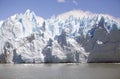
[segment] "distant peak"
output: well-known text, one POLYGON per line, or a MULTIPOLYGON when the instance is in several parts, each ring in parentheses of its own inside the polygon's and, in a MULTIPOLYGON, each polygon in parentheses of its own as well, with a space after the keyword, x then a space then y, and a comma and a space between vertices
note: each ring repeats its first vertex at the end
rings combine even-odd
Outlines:
POLYGON ((88 11, 76 10, 71 10, 73 11, 69 11, 61 14, 57 16, 57 17, 61 19, 65 19, 69 17, 69 16, 80 17, 91 15, 90 16, 96 15, 88 11))
POLYGON ((93 13, 89 11, 75 10, 70 10, 72 11, 68 11, 64 13, 58 15, 57 18, 64 20, 65 20, 70 17, 70 16, 83 18, 84 17, 91 17, 98 16, 106 18, 106 17, 110 19, 113 19, 120 22, 120 19, 118 18, 116 18, 110 15, 106 14, 101 14, 93 13))

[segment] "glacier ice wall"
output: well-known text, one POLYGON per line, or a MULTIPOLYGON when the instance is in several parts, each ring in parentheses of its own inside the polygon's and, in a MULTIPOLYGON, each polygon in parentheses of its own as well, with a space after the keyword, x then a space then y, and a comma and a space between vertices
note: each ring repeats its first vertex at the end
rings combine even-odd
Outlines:
POLYGON ((64 62, 62 63, 69 62, 79 63, 94 62, 120 62, 120 20, 111 16, 102 14, 94 14, 89 12, 77 11, 72 11, 65 13, 62 14, 58 16, 52 16, 52 17, 48 19, 44 19, 41 17, 36 16, 34 12, 28 10, 23 14, 16 14, 12 16, 6 20, 0 22, 0 62, 13 63, 24 63, 22 62, 29 63, 44 63, 42 62, 50 63, 55 62, 53 63, 64 62))

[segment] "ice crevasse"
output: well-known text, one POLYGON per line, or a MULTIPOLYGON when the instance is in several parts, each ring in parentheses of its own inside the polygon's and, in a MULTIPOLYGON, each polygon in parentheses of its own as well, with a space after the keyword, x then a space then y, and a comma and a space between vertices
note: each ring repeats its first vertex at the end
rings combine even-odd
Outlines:
POLYGON ((57 16, 52 16, 51 18, 45 19, 36 15, 33 11, 28 10, 23 14, 16 14, 12 16, 5 20, 1 21, 0 22, 0 62, 3 63, 45 63, 75 63, 85 63, 94 62, 92 63, 101 62, 120 62, 120 19, 118 18, 113 17, 109 15, 103 14, 96 14, 88 12, 81 11, 79 10, 75 10, 64 13, 57 16))

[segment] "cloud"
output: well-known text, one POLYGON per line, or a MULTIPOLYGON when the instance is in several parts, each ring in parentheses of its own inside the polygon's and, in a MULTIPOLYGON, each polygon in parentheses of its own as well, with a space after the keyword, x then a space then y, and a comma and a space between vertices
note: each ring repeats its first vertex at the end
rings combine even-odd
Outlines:
POLYGON ((63 0, 57 0, 58 3, 65 3, 67 1, 63 0))
POLYGON ((77 7, 78 4, 76 0, 71 1, 73 2, 73 5, 74 3, 77 7))
POLYGON ((77 6, 78 4, 76 0, 57 0, 58 3, 65 3, 69 1, 73 3, 73 4, 77 6))

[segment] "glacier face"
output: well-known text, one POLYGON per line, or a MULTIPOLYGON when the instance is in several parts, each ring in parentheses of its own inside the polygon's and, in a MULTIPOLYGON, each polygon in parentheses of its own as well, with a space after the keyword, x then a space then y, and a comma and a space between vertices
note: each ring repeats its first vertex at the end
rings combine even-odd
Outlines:
POLYGON ((64 62, 62 63, 69 62, 81 63, 92 62, 120 62, 120 19, 115 18, 111 16, 102 14, 94 14, 89 12, 77 11, 72 11, 56 16, 57 17, 53 16, 51 18, 47 19, 43 19, 42 17, 36 16, 34 12, 28 10, 23 14, 16 14, 12 16, 6 20, 0 22, 0 44, 1 42, 0 49, 0 62, 13 63, 24 63, 22 62, 29 63, 41 63, 46 62, 50 63, 55 62, 53 63, 64 62))

